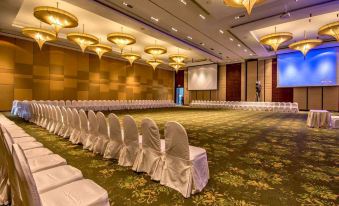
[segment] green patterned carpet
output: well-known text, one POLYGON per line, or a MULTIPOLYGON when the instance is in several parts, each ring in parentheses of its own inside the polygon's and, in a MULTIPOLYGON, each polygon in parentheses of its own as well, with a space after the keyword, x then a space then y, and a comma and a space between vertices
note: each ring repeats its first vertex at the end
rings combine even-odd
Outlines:
POLYGON ((150 180, 147 175, 135 173, 128 168, 118 166, 116 161, 104 161, 100 156, 96 156, 78 146, 73 145, 69 142, 47 132, 42 128, 13 117, 11 119, 51 150, 65 158, 69 164, 79 168, 83 173, 85 177, 93 180, 107 190, 109 194, 111 205, 224 205, 236 206, 259 205, 323 205, 330 206, 339 205, 338 197, 339 189, 339 130, 310 129, 306 127, 307 113, 291 114, 279 113, 221 110, 205 110, 177 108, 169 109, 137 111, 120 111, 116 113, 120 117, 127 113, 134 116, 139 126, 144 117, 151 117, 157 122, 162 134, 165 121, 175 120, 183 124, 187 131, 191 145, 203 147, 207 150, 211 178, 206 188, 201 193, 194 195, 188 199, 183 198, 179 193, 150 180))

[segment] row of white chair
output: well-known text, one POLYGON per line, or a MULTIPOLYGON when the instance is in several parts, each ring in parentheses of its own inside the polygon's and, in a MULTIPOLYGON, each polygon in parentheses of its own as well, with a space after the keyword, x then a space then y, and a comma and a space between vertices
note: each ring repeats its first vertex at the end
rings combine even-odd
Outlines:
POLYGON ((88 117, 83 109, 80 110, 44 104, 33 103, 31 121, 38 125, 47 129, 52 133, 59 135, 70 140, 74 144, 82 144, 84 149, 88 149, 94 153, 102 155, 106 159, 117 159, 120 166, 131 166, 134 171, 141 172, 146 172, 152 179, 157 181, 180 192, 184 197, 188 197, 192 194, 199 192, 206 186, 209 178, 209 172, 207 159, 207 155, 205 149, 188 145, 188 136, 183 126, 176 122, 168 122, 165 126, 165 139, 160 139, 159 129, 154 121, 148 118, 143 120, 141 124, 141 136, 139 133, 137 125, 132 116, 124 115, 122 129, 118 117, 112 113, 106 118, 102 111, 95 114, 92 110, 88 111, 88 117))
POLYGON ((190 105, 191 107, 200 108, 222 108, 240 110, 266 111, 283 112, 295 113, 299 112, 298 105, 298 103, 282 102, 256 102, 234 101, 209 101, 197 100, 193 100, 190 105))
POLYGON ((11 112, 13 115, 17 115, 27 120, 30 118, 31 108, 30 104, 35 103, 40 103, 57 106, 64 106, 78 109, 82 109, 86 111, 92 110, 95 111, 106 111, 121 110, 140 109, 161 108, 168 108, 176 106, 173 100, 169 100, 72 100, 74 101, 66 100, 67 101, 61 100, 53 100, 55 101, 47 100, 34 101, 36 100, 29 101, 25 100, 24 101, 14 100, 12 106, 11 112))
POLYGON ((50 206, 65 205, 69 206, 88 205, 109 206, 108 192, 89 179, 84 179, 81 171, 67 164, 65 159, 46 148, 34 138, 28 134, 21 128, 0 113, 0 149, 1 153, 0 158, 0 167, 2 172, 0 178, 0 182, 5 183, 0 185, 0 191, 11 191, 1 197, 5 198, 0 200, 0 204, 11 202, 11 205, 44 206, 50 206), (11 198, 9 195, 11 192, 11 198))

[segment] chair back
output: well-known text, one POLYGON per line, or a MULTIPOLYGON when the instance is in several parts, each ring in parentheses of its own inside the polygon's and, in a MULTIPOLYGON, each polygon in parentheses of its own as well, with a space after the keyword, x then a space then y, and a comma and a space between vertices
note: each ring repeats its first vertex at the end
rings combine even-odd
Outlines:
POLYGON ((89 129, 89 133, 94 134, 94 135, 98 133, 99 126, 98 122, 97 117, 93 111, 91 109, 88 113, 89 129))
POLYGON ((74 126, 73 113, 71 109, 69 108, 67 108, 67 117, 69 126, 73 128, 74 126))
POLYGON ((80 109, 79 112, 80 122, 81 130, 85 131, 87 133, 89 130, 88 125, 88 121, 87 116, 84 110, 82 109, 80 109))
POLYGON ((120 123, 118 118, 115 114, 111 113, 108 117, 109 131, 109 138, 114 141, 119 142, 122 144, 122 136, 120 123))
POLYGON ((72 112, 73 114, 73 124, 75 129, 79 130, 81 129, 80 120, 80 119, 77 109, 73 108, 72 112))
POLYGON ((97 116, 99 127, 99 131, 98 129, 99 134, 104 136, 108 137, 108 128, 107 121, 105 115, 101 112, 97 112, 96 116, 97 116))
POLYGON ((190 159, 189 152, 189 148, 188 137, 185 129, 182 125, 177 122, 167 122, 165 126, 165 133, 164 131, 165 137, 165 147, 166 155, 168 155, 176 157, 183 159, 188 160, 190 159))
POLYGON ((142 142, 143 147, 147 147, 155 150, 160 152, 161 150, 160 139, 160 135, 158 127, 154 121, 151 119, 147 118, 142 120, 141 124, 142 142))
POLYGON ((130 145, 134 144, 137 145, 138 143, 139 134, 138 133, 138 129, 135 121, 132 116, 128 115, 125 115, 123 119, 123 123, 124 139, 124 144, 126 145, 130 145))

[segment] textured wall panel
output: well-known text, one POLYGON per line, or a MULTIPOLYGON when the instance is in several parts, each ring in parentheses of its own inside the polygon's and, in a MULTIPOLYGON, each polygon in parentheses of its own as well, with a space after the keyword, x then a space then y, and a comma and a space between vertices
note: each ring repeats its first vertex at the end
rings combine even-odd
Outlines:
POLYGON ((309 110, 314 109, 322 109, 322 88, 320 87, 312 87, 308 88, 308 108, 309 110))
POLYGON ((333 111, 338 111, 339 109, 339 87, 324 87, 323 90, 323 109, 333 111))
POLYGON ((247 63, 247 101, 256 101, 256 90, 257 72, 257 61, 250 61, 248 62, 247 63))

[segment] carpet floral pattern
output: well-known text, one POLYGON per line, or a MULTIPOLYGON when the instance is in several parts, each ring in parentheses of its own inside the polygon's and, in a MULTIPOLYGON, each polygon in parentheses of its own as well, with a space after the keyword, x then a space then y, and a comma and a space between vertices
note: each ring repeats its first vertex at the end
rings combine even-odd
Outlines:
POLYGON ((109 194, 111 205, 218 205, 229 206, 272 205, 322 205, 331 206, 338 205, 339 182, 339 169, 338 165, 339 155, 339 130, 310 129, 306 127, 307 113, 294 114, 263 112, 224 110, 207 110, 177 108, 173 109, 165 109, 138 111, 119 111, 115 113, 121 118, 124 114, 131 114, 136 120, 139 126, 142 118, 149 117, 155 120, 163 135, 164 123, 174 120, 180 122, 186 128, 191 145, 202 147, 207 150, 211 178, 207 186, 201 193, 194 195, 187 199, 177 192, 151 180, 147 175, 135 173, 129 168, 118 166, 116 161, 108 161, 81 148, 55 135, 50 134, 45 130, 33 124, 28 123, 14 117, 9 117, 48 148, 65 158, 69 164, 79 168, 83 173, 85 177, 93 180, 107 190, 109 194))

